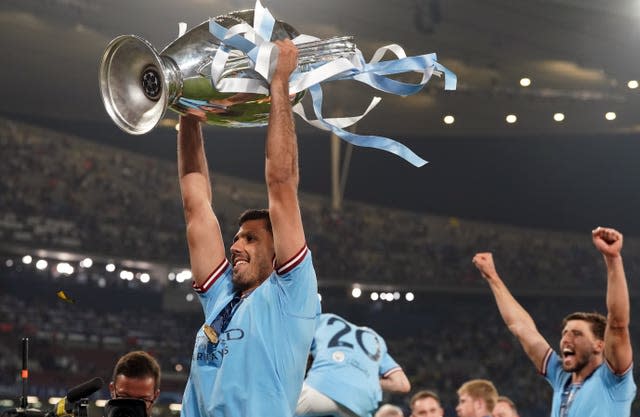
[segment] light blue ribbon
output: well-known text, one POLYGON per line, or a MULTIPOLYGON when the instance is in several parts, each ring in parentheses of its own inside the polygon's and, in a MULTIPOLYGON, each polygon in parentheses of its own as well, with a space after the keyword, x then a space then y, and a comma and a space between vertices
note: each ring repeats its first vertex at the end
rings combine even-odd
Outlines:
MULTIPOLYGON (((403 55, 396 59, 366 63, 360 51, 356 49, 356 55, 352 61, 353 67, 339 74, 327 78, 321 82, 352 79, 366 84, 378 90, 402 96, 415 94, 421 90, 434 72, 445 76, 445 90, 455 90, 457 81, 455 74, 437 62, 436 54, 427 54, 418 56, 406 57, 399 46, 391 45, 403 55), (418 83, 406 83, 387 77, 387 75, 405 73, 410 71, 423 73, 423 79, 418 83)), ((210 18, 209 25, 209 32, 221 42, 221 48, 234 48, 245 53, 255 66, 260 48, 270 41, 275 20, 268 10, 257 0, 254 15, 253 27, 236 26, 227 29, 210 18), (256 41, 247 40, 247 34, 256 41), (229 36, 231 30, 239 32, 229 36)), ((314 112, 321 125, 344 140, 357 146, 375 148, 392 153, 419 167, 427 163, 407 147, 389 138, 384 137, 351 133, 326 121, 322 114, 323 93, 319 82, 308 87, 312 100, 314 112)), ((187 107, 196 107, 201 104, 199 100, 179 99, 187 107)), ((305 75, 298 69, 291 74, 290 82, 305 75)), ((325 63, 315 63, 312 68, 321 68, 325 63)), ((218 80, 211 79, 212 83, 216 85, 218 80)), ((382 51, 392 50, 385 46, 382 51)), ((255 92, 253 91, 236 91, 240 92, 255 92)), ((219 52, 224 53, 224 49, 219 52)))
POLYGON ((420 167, 424 165, 428 162, 417 155, 410 149, 402 144, 389 138, 379 136, 367 135, 361 135, 349 132, 324 121, 321 112, 323 97, 322 89, 319 83, 308 88, 308 90, 311 94, 314 112, 318 120, 329 130, 344 140, 356 146, 381 149, 396 155, 404 159, 416 167, 420 167))

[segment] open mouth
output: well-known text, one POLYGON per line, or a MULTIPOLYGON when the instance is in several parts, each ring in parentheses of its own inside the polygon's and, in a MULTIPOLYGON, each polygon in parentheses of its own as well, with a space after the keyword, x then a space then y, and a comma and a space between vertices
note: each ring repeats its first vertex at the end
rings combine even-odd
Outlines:
POLYGON ((575 351, 569 348, 564 348, 562 351, 562 355, 564 359, 567 359, 572 357, 575 356, 575 351))

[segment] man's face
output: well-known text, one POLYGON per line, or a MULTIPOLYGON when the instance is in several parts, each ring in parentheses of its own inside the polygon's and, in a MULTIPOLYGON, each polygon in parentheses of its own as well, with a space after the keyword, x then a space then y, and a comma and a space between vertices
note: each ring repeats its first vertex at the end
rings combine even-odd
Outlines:
POLYGON ((518 417, 518 415, 516 414, 508 403, 504 401, 498 401, 495 406, 492 413, 492 417, 518 417))
POLYGON ((273 271, 274 246, 272 234, 266 229, 266 221, 262 219, 244 221, 234 239, 234 243, 231 247, 231 259, 233 267, 233 274, 232 281, 237 291, 243 291, 254 288, 261 284, 273 271))
POLYGON ((474 399, 464 392, 463 394, 459 394, 459 399, 458 404, 456 407, 456 412, 459 417, 476 417, 475 414, 474 403, 474 399))
POLYGON ((593 333, 590 323, 583 320, 569 320, 563 329, 560 344, 560 350, 563 369, 567 372, 579 372, 588 365, 591 360, 602 352, 604 342, 597 339, 593 333))
POLYGON ((132 398, 144 400, 148 416, 151 416, 151 409, 159 394, 159 390, 155 388, 155 382, 153 377, 139 377, 141 378, 128 377, 121 374, 116 376, 115 381, 110 383, 111 399, 122 398, 132 398))
POLYGON ((444 411, 438 402, 434 398, 430 397, 426 397, 417 400, 413 403, 411 408, 412 412, 410 417, 441 417, 444 415, 444 411))

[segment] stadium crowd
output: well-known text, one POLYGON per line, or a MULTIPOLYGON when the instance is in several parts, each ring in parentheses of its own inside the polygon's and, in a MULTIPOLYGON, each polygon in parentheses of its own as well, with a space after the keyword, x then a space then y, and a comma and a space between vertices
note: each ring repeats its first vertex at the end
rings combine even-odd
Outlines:
MULTIPOLYGON (((0 119, 0 149, 6 157, 0 168, 0 240, 8 244, 85 252, 115 257, 135 257, 142 260, 169 262, 187 266, 184 222, 177 183, 177 169, 174 163, 108 147, 70 136, 0 119)), ((493 251, 500 260, 500 267, 521 289, 542 290, 548 288, 568 290, 589 287, 599 290, 603 288, 598 259, 585 235, 530 230, 376 207, 348 202, 341 212, 332 211, 328 199, 302 193, 301 201, 308 242, 313 252, 320 282, 333 280, 398 285, 408 284, 429 287, 484 287, 469 259, 479 250, 493 251), (580 280, 558 280, 557 276, 570 277, 579 276, 580 280)), ((236 216, 245 207, 263 207, 265 203, 263 186, 216 174, 218 195, 216 211, 222 225, 225 241, 229 241, 236 229, 236 216)), ((631 277, 640 271, 640 260, 630 256, 625 268, 631 277)), ((639 243, 628 237, 624 248, 628 253, 639 252, 639 243)))
MULTIPOLYGON (((178 401, 187 378, 193 335, 201 323, 201 311, 177 308, 167 295, 172 289, 181 295, 185 292, 172 282, 159 287, 146 287, 114 279, 101 283, 77 274, 69 278, 19 263, 10 253, 18 248, 41 248, 114 258, 135 258, 143 261, 187 265, 187 255, 175 164, 6 120, 0 120, 0 151, 5 158, 0 167, 0 240, 4 249, 0 273, 0 394, 17 393, 20 362, 19 339, 26 336, 32 338, 32 389, 40 395, 64 395, 67 388, 97 375, 108 381, 115 358, 132 349, 143 349, 154 353, 163 368, 163 396, 178 401), (73 300, 64 300, 54 294, 63 287, 73 300)), ((549 231, 536 231, 348 203, 341 212, 332 211, 326 198, 301 194, 302 211, 309 244, 315 259, 324 309, 365 324, 370 322, 385 338, 394 357, 404 367, 413 387, 432 389, 439 393, 448 415, 453 415, 458 385, 471 378, 492 379, 500 392, 516 401, 521 417, 547 416, 551 391, 530 365, 517 342, 505 328, 482 279, 470 261, 475 251, 494 251, 500 270, 539 324, 540 330, 554 346, 560 333, 558 318, 569 312, 603 304, 603 267, 587 236, 549 231), (349 291, 351 282, 416 290, 416 301, 392 303, 351 298, 349 291), (555 303, 555 295, 576 294, 571 303, 555 303)), ((245 207, 265 206, 263 186, 216 175, 220 206, 216 209, 228 242, 236 229, 236 215, 245 207)), ((640 243, 629 237, 625 241, 625 264, 628 277, 636 277, 640 271, 640 243)), ((633 319, 639 304, 632 286, 632 336, 640 330, 633 319)), ((387 396, 384 401, 406 406, 409 397, 387 396)), ((631 414, 640 412, 637 400, 631 414)))

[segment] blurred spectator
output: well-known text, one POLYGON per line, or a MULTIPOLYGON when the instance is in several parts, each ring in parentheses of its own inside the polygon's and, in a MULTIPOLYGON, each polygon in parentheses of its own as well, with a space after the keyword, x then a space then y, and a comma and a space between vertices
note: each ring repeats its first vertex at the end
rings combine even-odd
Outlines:
POLYGON ((374 417, 404 417, 404 413, 400 407, 390 404, 384 404, 375 413, 374 417))
POLYGON ((505 396, 499 396, 496 405, 493 410, 492 417, 519 417, 515 404, 511 399, 505 396))
POLYGON ((444 417, 444 410, 441 405, 439 396, 435 392, 427 390, 422 390, 413 395, 410 402, 411 413, 410 417, 444 417))

